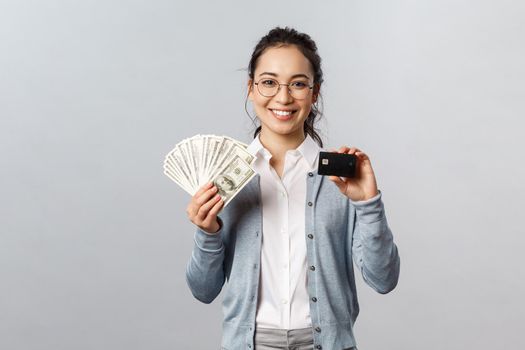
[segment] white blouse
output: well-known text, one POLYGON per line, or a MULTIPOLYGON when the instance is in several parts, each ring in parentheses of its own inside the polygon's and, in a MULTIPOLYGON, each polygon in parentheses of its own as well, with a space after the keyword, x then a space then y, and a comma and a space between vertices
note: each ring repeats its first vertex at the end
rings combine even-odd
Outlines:
POLYGON ((259 292, 256 317, 256 326, 265 328, 294 329, 311 327, 309 300, 307 289, 307 275, 305 229, 306 180, 308 173, 317 169, 317 161, 320 148, 309 135, 297 149, 287 151, 285 155, 283 174, 281 179, 270 164, 271 154, 261 143, 258 136, 252 141, 247 150, 257 158, 253 165, 260 177, 263 223, 259 292))

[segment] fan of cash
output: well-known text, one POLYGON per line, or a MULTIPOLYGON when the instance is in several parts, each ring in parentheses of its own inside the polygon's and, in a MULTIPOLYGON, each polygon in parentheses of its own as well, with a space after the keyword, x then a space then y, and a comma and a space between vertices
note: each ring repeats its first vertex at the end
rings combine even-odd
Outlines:
POLYGON ((218 194, 222 197, 225 207, 256 174, 252 167, 255 157, 246 150, 247 145, 226 136, 204 135, 199 134, 178 143, 166 156, 164 162, 164 174, 192 196, 204 185, 209 182, 213 182, 218 189, 218 194))

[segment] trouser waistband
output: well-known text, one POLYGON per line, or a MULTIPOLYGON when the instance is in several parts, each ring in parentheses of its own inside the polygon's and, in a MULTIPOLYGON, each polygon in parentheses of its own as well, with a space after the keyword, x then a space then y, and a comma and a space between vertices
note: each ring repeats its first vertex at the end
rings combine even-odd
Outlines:
POLYGON ((313 332, 312 328, 295 329, 289 330, 279 329, 263 328, 257 327, 255 331, 255 337, 254 339, 255 345, 262 345, 278 347, 286 347, 305 344, 313 344, 313 332))

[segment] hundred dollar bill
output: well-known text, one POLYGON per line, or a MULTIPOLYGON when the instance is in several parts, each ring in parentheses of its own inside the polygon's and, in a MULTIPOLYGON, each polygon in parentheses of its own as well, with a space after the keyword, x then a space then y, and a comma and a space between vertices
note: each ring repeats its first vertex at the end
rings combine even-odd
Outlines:
POLYGON ((223 140, 223 138, 213 135, 211 135, 208 140, 207 153, 206 161, 204 167, 204 177, 205 179, 209 179, 209 175, 213 169, 212 170, 211 164, 214 159, 215 156, 218 152, 221 144, 223 140))
POLYGON ((201 135, 197 135, 189 139, 188 144, 189 150, 190 148, 189 156, 193 165, 194 175, 198 187, 203 186, 202 178, 201 169, 200 167, 201 163, 200 159, 202 151, 201 135))
POLYGON ((192 162, 192 159, 189 154, 189 146, 187 140, 180 143, 182 144, 177 145, 178 150, 180 151, 182 163, 184 167, 187 171, 189 176, 188 180, 193 185, 191 186, 195 188, 199 185, 196 183, 195 173, 192 162))
POLYGON ((242 147, 246 149, 248 146, 246 143, 241 142, 237 140, 235 142, 242 146, 242 147))
MULTIPOLYGON (((227 184, 233 183, 234 175, 225 174, 226 169, 231 169, 235 161, 237 165, 247 165, 250 169, 256 158, 247 151, 247 145, 241 142, 226 136, 206 135, 199 134, 189 138, 187 138, 176 144, 174 148, 166 155, 163 166, 164 174, 172 180, 184 190, 190 194, 193 195, 205 184, 218 178, 223 186, 223 196, 229 202, 236 194, 235 190, 227 196, 225 188, 227 184), (242 159, 244 163, 240 163, 236 158, 242 159), (220 173, 223 176, 219 178, 220 173)), ((235 183, 240 183, 241 179, 237 178, 235 183)), ((251 176, 247 171, 244 175, 251 176)), ((243 188, 241 184, 238 188, 243 188)))
POLYGON ((223 137, 220 143, 216 152, 212 157, 210 162, 209 171, 207 175, 207 181, 213 178, 213 175, 221 168, 220 165, 230 152, 231 148, 233 147, 233 143, 228 139, 223 137))
POLYGON ((188 188, 182 183, 179 180, 177 176, 173 172, 173 170, 165 168, 164 170, 164 174, 177 184, 188 193, 193 196, 194 194, 193 190, 192 190, 188 188))
POLYGON ((206 179, 205 166, 208 156, 208 146, 210 138, 207 134, 202 137, 201 144, 201 148, 200 153, 201 151, 200 159, 200 163, 199 170, 200 168, 200 173, 199 177, 203 179, 206 179))
POLYGON ((226 166, 231 162, 233 158, 237 156, 243 159, 247 164, 251 165, 256 158, 244 148, 231 140, 231 146, 223 157, 216 166, 215 171, 209 177, 213 179, 216 175, 218 173, 226 166))
MULTIPOLYGON (((181 183, 185 184, 184 189, 192 189, 193 185, 191 181, 191 174, 188 168, 185 166, 180 148, 177 145, 173 150, 168 153, 164 162, 164 168, 169 167, 173 170, 173 175, 177 175, 178 179, 181 183)), ((192 190, 188 191, 192 193, 192 190)))
POLYGON ((255 171, 251 168, 250 164, 244 161, 242 157, 235 155, 229 164, 221 170, 213 180, 213 184, 218 187, 218 193, 224 201, 224 205, 223 208, 227 206, 230 202, 241 190, 255 175, 255 171))
POLYGON ((238 149, 243 155, 243 159, 251 165, 255 161, 255 157, 249 153, 246 149, 247 149, 247 145, 237 140, 235 140, 226 136, 224 137, 228 139, 232 142, 233 142, 238 149))

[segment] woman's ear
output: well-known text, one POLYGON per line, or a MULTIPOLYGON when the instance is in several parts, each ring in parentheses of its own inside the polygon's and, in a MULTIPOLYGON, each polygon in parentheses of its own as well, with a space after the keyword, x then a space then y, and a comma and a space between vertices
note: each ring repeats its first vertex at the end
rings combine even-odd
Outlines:
POLYGON ((318 98, 320 89, 320 85, 318 84, 314 84, 312 98, 312 103, 316 103, 318 98))
POLYGON ((251 79, 249 79, 247 85, 248 97, 250 101, 253 101, 253 80, 251 79))

